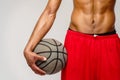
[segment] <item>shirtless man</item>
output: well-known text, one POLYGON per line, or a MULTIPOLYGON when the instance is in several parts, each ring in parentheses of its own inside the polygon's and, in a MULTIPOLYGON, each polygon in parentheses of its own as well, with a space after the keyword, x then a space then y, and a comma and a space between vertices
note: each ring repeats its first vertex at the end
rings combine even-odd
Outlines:
MULTIPOLYGON (((65 46, 68 52, 68 61, 66 66, 63 70, 61 79, 64 80, 120 80, 120 76, 119 78, 120 72, 120 41, 118 36, 116 33, 114 28, 115 18, 114 8, 116 0, 73 0, 74 5, 73 12, 72 12, 70 25, 66 35, 65 42, 65 46)), ((31 68, 36 74, 44 75, 46 73, 45 72, 38 68, 34 63, 38 60, 45 60, 47 59, 41 56, 37 56, 34 52, 32 52, 37 43, 42 39, 49 30, 51 27, 55 19, 57 11, 59 7, 62 0, 49 0, 47 5, 39 19, 28 42, 24 50, 24 55, 28 64, 31 68)))

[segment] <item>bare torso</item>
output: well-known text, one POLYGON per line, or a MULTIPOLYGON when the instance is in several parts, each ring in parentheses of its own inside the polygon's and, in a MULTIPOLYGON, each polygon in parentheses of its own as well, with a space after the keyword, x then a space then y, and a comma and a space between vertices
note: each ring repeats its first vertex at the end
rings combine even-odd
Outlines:
POLYGON ((117 0, 73 0, 74 7, 73 10, 71 17, 71 20, 70 27, 72 30, 81 32, 91 34, 97 34, 109 32, 113 30, 114 30, 115 16, 114 10, 115 2, 117 0))

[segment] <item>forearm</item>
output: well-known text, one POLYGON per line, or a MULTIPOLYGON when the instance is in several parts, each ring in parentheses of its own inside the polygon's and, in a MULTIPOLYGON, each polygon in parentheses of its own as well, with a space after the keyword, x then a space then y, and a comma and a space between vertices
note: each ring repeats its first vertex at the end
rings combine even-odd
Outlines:
POLYGON ((56 14, 61 2, 61 0, 49 0, 47 5, 45 9, 38 20, 33 31, 27 44, 25 48, 25 51, 33 50, 36 45, 45 35, 49 30, 51 28, 56 16, 56 14))
POLYGON ((34 29, 29 40, 27 44, 26 49, 31 50, 33 50, 35 46, 45 35, 49 30, 51 27, 55 19, 56 15, 56 13, 49 13, 49 11, 45 10, 47 11, 44 11, 38 20, 34 29))

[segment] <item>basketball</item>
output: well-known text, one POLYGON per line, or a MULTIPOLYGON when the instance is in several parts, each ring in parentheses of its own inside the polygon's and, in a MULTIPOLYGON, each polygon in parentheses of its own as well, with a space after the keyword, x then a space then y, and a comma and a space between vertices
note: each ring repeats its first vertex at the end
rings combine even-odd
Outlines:
POLYGON ((38 67, 46 72, 46 74, 54 74, 60 71, 64 68, 67 61, 67 53, 65 48, 63 44, 60 42, 54 39, 49 38, 47 39, 42 39, 37 45, 34 50, 35 53, 41 56, 43 56, 47 58, 47 60, 45 61, 37 61, 36 64, 38 67))

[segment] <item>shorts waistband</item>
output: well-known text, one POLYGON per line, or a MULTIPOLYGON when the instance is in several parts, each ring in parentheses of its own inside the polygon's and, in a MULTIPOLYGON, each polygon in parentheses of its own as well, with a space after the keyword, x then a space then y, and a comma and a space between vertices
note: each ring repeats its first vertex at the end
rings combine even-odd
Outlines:
POLYGON ((68 28, 68 32, 72 34, 70 35, 73 35, 85 37, 89 37, 94 38, 94 37, 101 38, 108 38, 117 37, 118 39, 118 34, 116 32, 116 30, 115 30, 111 32, 104 33, 100 34, 88 34, 76 31, 69 29, 68 28))
MULTIPOLYGON (((93 35, 104 36, 109 35, 116 34, 116 30, 114 29, 113 31, 104 33, 98 34, 90 34, 88 35, 93 35)), ((69 28, 69 30, 73 31, 75 30, 73 30, 69 28)), ((77 31, 76 30, 76 32, 77 32, 77 31)))

